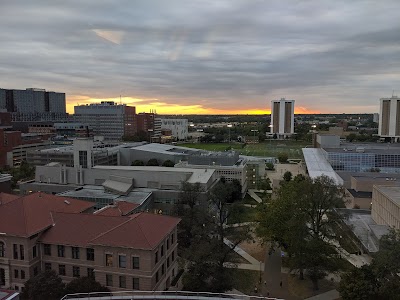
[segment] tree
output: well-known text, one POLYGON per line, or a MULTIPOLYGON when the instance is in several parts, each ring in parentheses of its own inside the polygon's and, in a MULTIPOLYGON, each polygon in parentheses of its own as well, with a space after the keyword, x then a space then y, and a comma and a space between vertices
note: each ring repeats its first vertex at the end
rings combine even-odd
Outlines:
POLYGON ((61 279, 54 270, 49 270, 39 273, 38 275, 29 279, 25 284, 24 290, 21 295, 21 299, 34 300, 40 300, 44 299, 49 300, 59 300, 64 294, 64 288, 65 286, 61 279))
POLYGON ((131 165, 134 166, 144 166, 144 162, 140 160, 136 160, 134 161, 133 161, 131 165))
POLYGON ((393 300, 398 299, 398 295, 400 294, 400 280, 399 276, 400 272, 400 231, 398 230, 391 229, 389 233, 381 238, 379 252, 376 253, 370 265, 357 269, 352 270, 343 275, 340 284, 339 291, 343 300, 354 299, 372 299, 393 300))
POLYGON ((286 171, 283 176, 284 181, 288 182, 291 181, 292 177, 292 173, 290 171, 286 171))
POLYGON ((162 166, 167 167, 173 167, 175 166, 174 162, 170 160, 166 160, 162 165, 162 166))
POLYGON ((280 163, 287 163, 288 159, 288 154, 286 153, 279 153, 277 157, 280 163))
POLYGON ((302 278, 305 269, 315 288, 318 289, 318 281, 329 272, 335 272, 341 265, 334 243, 335 237, 332 230, 332 225, 337 223, 341 217, 332 210, 343 205, 343 193, 330 178, 323 176, 313 180, 309 178, 295 176, 295 180, 287 182, 278 190, 276 199, 272 200, 268 205, 262 205, 258 214, 259 224, 256 232, 265 240, 277 242, 287 251, 289 264, 292 270, 297 270, 302 278))
POLYGON ((267 162, 266 165, 267 170, 274 170, 275 168, 273 163, 267 162))
POLYGON ((110 291, 107 287, 103 286, 92 277, 79 277, 81 278, 76 278, 67 284, 65 288, 65 294, 83 293, 104 292, 108 292, 110 291))
POLYGON ((153 158, 151 159, 147 162, 147 166, 159 166, 159 163, 157 159, 153 158))

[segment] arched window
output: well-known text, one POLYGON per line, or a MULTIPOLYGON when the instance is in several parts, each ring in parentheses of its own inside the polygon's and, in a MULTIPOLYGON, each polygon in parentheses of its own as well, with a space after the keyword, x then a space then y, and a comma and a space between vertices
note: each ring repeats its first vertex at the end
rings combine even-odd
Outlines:
POLYGON ((4 257, 5 255, 5 246, 4 242, 0 241, 0 257, 4 257))

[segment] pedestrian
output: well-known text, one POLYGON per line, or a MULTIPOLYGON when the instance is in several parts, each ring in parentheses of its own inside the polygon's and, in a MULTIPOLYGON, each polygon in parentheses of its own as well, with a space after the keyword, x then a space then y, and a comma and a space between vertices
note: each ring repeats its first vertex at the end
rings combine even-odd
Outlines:
POLYGON ((267 284, 266 279, 264 282, 265 287, 267 284))
POLYGON ((281 286, 281 289, 283 284, 281 280, 280 282, 280 288, 281 286))
POLYGON ((269 297, 270 293, 268 290, 266 294, 267 296, 268 297, 269 297))
POLYGON ((257 286, 255 286, 254 289, 254 293, 257 294, 258 290, 257 286))

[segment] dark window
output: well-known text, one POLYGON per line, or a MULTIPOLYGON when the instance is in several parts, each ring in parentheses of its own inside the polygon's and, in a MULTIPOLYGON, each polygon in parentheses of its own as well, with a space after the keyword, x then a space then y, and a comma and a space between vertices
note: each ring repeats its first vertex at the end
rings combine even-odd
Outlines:
POLYGON ((139 278, 133 278, 133 290, 139 290, 139 278))
POLYGON ((165 264, 162 264, 161 271, 163 276, 165 273, 165 264))
POLYGON ((132 268, 135 269, 139 269, 140 267, 140 261, 139 257, 132 257, 132 268))
POLYGON ((24 246, 22 245, 20 245, 20 259, 23 260, 24 260, 24 246))
POLYGON ((166 246, 168 251, 169 247, 169 240, 168 238, 166 244, 168 245, 166 246))
POLYGON ((126 277, 124 276, 119 276, 119 287, 122 288, 126 288, 126 277))
POLYGON ((66 270, 65 265, 59 265, 59 275, 64 276, 66 275, 66 270))
POLYGON ((94 269, 92 268, 87 268, 87 276, 91 278, 95 278, 95 276, 94 269))
POLYGON ((172 257, 171 261, 173 262, 175 259, 175 251, 172 252, 172 257))
POLYGON ((83 166, 81 167, 84 168, 88 168, 87 157, 88 155, 87 151, 79 151, 79 165, 83 166))
POLYGON ((51 270, 51 263, 45 263, 44 266, 45 270, 51 270))
POLYGON ((158 251, 156 251, 155 254, 155 264, 159 263, 158 262, 158 251))
POLYGON ((14 259, 18 259, 18 246, 17 244, 13 244, 13 257, 14 259))
POLYGON ((4 242, 0 241, 0 257, 5 257, 5 246, 4 242))
POLYGON ((73 277, 80 277, 80 267, 73 266, 73 277))
POLYGON ((49 244, 44 244, 44 255, 52 256, 51 255, 51 245, 49 244))
POLYGON ((170 257, 168 257, 167 260, 167 268, 169 268, 170 264, 170 257))
POLYGON ((37 246, 35 246, 37 245, 33 246, 32 253, 33 258, 36 258, 37 254, 37 246))
POLYGON ((21 270, 21 279, 25 279, 25 271, 23 270, 21 270))
POLYGON ((106 274, 106 286, 113 286, 113 276, 110 274, 106 274))
POLYGON ((79 259, 80 257, 80 252, 78 247, 71 247, 72 251, 72 258, 75 259, 79 259))
POLYGON ((14 271, 14 278, 19 278, 19 272, 16 268, 14 271))
POLYGON ((87 253, 87 260, 92 261, 94 261, 94 249, 92 248, 88 248, 86 249, 87 253))
POLYGON ((113 265, 113 258, 112 254, 106 254, 106 266, 112 267, 113 265))
POLYGON ((162 245, 161 248, 161 258, 164 254, 164 245, 162 245))
POLYGON ((34 267, 33 272, 33 273, 35 277, 38 273, 38 267, 34 267))
POLYGON ((65 255, 65 247, 63 245, 59 245, 57 246, 58 250, 58 257, 64 257, 65 255))
POLYGON ((126 268, 126 256, 124 255, 119 255, 119 267, 122 268, 126 268))
POLYGON ((156 276, 156 283, 158 283, 159 279, 159 272, 157 269, 156 276))
POLYGON ((171 246, 174 242, 174 234, 171 234, 171 246))

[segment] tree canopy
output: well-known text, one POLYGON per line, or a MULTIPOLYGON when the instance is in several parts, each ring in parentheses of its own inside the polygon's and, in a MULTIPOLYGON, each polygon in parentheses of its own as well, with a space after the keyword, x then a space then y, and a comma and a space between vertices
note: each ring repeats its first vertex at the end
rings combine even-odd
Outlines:
POLYGON ((163 162, 162 166, 167 167, 174 167, 175 165, 175 163, 174 162, 170 160, 167 160, 163 162))
POLYGON ((147 162, 147 166, 159 166, 159 163, 157 159, 153 158, 151 159, 147 162))
POLYGON ((320 177, 314 180, 301 176, 296 176, 293 180, 284 183, 277 192, 277 197, 267 205, 261 205, 258 216, 260 222, 256 233, 265 240, 276 242, 287 251, 289 264, 292 270, 298 270, 303 279, 303 271, 307 269, 307 274, 314 284, 314 288, 318 290, 318 280, 324 277, 329 272, 336 271, 341 265, 334 242, 336 238, 332 230, 332 225, 339 221, 340 217, 332 209, 343 206, 343 193, 329 177, 320 177))
POLYGON ((25 284, 24 290, 21 295, 21 299, 32 300, 40 300, 44 299, 49 300, 59 300, 64 294, 64 290, 65 286, 61 279, 54 270, 49 270, 39 273, 38 275, 29 279, 25 284))
POLYGON ((65 294, 83 293, 102 292, 108 292, 110 291, 107 287, 103 286, 92 277, 79 277, 81 278, 76 278, 67 284, 65 288, 65 294))

